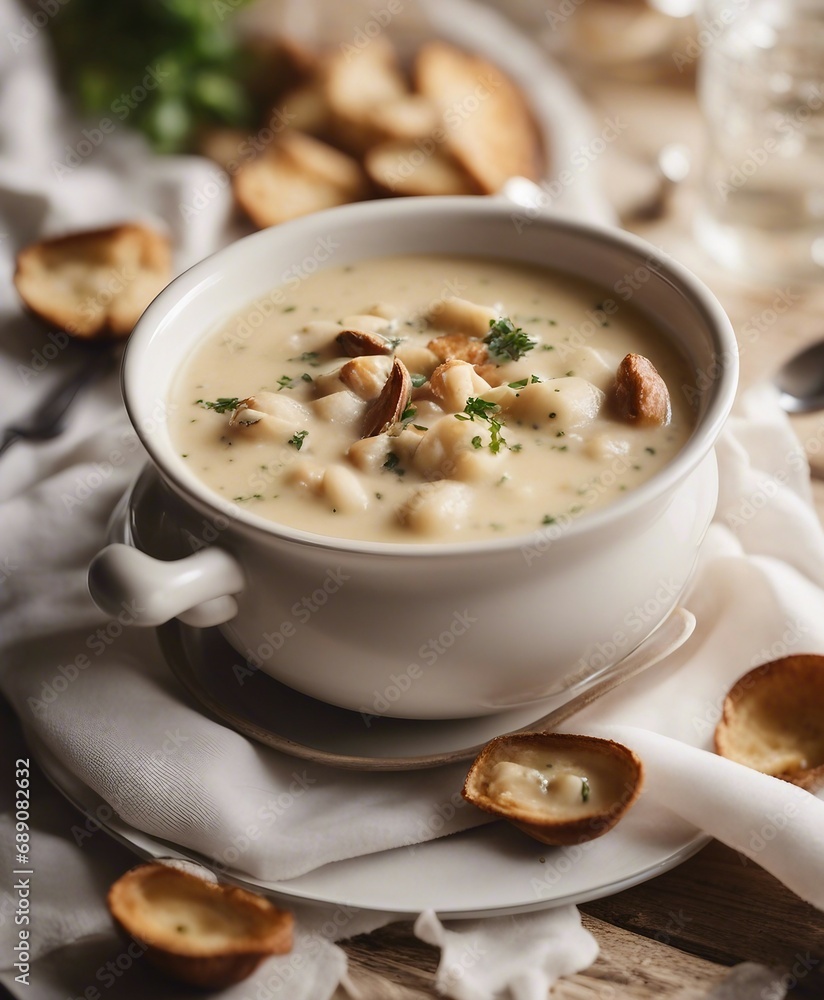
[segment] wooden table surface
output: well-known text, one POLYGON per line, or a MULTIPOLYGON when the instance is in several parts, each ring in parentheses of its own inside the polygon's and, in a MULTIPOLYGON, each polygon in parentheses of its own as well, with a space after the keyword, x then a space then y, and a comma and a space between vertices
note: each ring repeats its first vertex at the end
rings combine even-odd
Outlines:
MULTIPOLYGON (((600 943, 601 955, 590 969, 557 983, 551 995, 562 1000, 692 1000, 706 996, 739 962, 752 961, 784 970, 793 997, 824 998, 824 915, 793 895, 759 867, 718 842, 713 842, 674 870, 637 887, 581 906, 584 922, 600 943)), ((691 268, 713 289, 728 312, 739 335, 742 389, 766 378, 802 345, 824 337, 824 289, 788 284, 750 284, 734 279, 702 254, 691 236, 691 221, 698 197, 696 171, 676 192, 664 217, 654 223, 629 227, 691 268), (772 304, 782 293, 794 304, 773 322, 772 304)), ((606 150, 599 165, 606 189, 617 205, 627 200, 622 184, 634 183, 666 142, 686 142, 700 166, 703 133, 693 91, 689 85, 632 84, 603 80, 583 84, 593 108, 597 127, 609 117, 622 123, 621 135, 606 150)), ((438 951, 414 939, 410 924, 397 924, 343 944, 350 958, 351 978, 371 1000, 406 1000, 437 996, 434 989, 438 951)), ((801 441, 811 442, 811 461, 824 472, 824 415, 794 419, 801 441)), ((824 481, 812 478, 818 515, 824 518, 824 481)), ((771 1000, 760 992, 752 1000, 771 1000)))

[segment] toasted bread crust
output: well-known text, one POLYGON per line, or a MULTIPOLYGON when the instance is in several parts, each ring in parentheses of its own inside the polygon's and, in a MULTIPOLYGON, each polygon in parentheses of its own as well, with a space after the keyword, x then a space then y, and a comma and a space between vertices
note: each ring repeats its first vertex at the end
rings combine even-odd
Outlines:
POLYGON ((80 338, 123 337, 129 334, 145 308, 171 279, 171 254, 168 240, 154 229, 137 223, 130 223, 103 229, 78 232, 35 243, 21 250, 17 256, 14 283, 27 308, 46 322, 80 338))
POLYGON ((813 654, 798 654, 766 663, 749 671, 738 679, 725 697, 721 718, 715 730, 714 745, 717 754, 812 791, 824 787, 824 656, 813 654))
POLYGON ((233 189, 238 203, 256 226, 263 228, 312 212, 358 200, 366 194, 366 180, 357 162, 330 145, 292 129, 261 156, 243 165, 233 177, 233 189))
POLYGON ((479 189, 468 173, 446 149, 438 147, 424 152, 414 142, 406 140, 382 143, 369 150, 365 155, 364 164, 368 175, 379 190, 385 194, 399 196, 464 195, 479 194, 479 189))
POLYGON ((536 733, 516 733, 496 738, 486 745, 473 763, 467 775, 462 791, 463 797, 478 808, 507 820, 534 839, 550 845, 564 845, 581 843, 601 836, 613 828, 638 797, 643 781, 643 763, 631 749, 613 741, 571 734, 534 732, 536 733), (495 764, 504 760, 516 760, 519 748, 533 748, 538 747, 551 755, 554 749, 569 751, 579 749, 594 750, 611 759, 624 778, 625 796, 608 810, 594 811, 589 815, 574 819, 549 817, 536 811, 510 804, 504 805, 490 797, 487 792, 488 773, 495 764))
POLYGON ((414 74, 416 89, 439 106, 443 112, 448 145, 452 153, 484 193, 497 193, 509 178, 520 175, 536 181, 540 174, 540 145, 537 130, 527 105, 519 89, 499 68, 481 57, 468 54, 445 42, 433 41, 422 47, 415 61, 414 74))
POLYGON ((261 897, 242 889, 207 882, 195 875, 158 863, 149 863, 132 869, 115 882, 108 893, 107 904, 115 923, 127 936, 135 938, 146 947, 146 957, 157 968, 174 979, 205 989, 223 988, 245 979, 267 956, 288 953, 292 948, 293 916, 280 910, 261 897), (203 913, 210 910, 215 914, 215 922, 224 926, 223 940, 216 942, 214 933, 198 939, 198 923, 203 913), (173 929, 161 911, 170 901, 181 922, 173 929), (191 903, 191 927, 187 926, 186 901, 191 903))

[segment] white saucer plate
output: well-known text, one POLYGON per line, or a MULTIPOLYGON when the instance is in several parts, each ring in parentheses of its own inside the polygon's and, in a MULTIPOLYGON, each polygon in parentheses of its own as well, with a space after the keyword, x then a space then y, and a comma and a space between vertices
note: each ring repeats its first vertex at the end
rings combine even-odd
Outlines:
MULTIPOLYGON (((552 848, 540 844, 506 824, 497 822, 419 845, 367 855, 327 865, 292 880, 269 883, 232 870, 221 873, 227 880, 284 901, 379 912, 406 919, 431 908, 445 919, 465 919, 509 915, 587 901, 614 894, 668 871, 692 856, 710 839, 666 810, 642 798, 620 824, 602 838, 569 848, 552 848)), ((209 865, 209 859, 133 828, 113 815, 107 804, 41 747, 34 754, 49 779, 64 796, 110 835, 145 859, 178 857, 209 865)), ((434 812, 430 824, 436 829, 439 815, 434 812)), ((442 815, 455 806, 441 806, 442 815)))

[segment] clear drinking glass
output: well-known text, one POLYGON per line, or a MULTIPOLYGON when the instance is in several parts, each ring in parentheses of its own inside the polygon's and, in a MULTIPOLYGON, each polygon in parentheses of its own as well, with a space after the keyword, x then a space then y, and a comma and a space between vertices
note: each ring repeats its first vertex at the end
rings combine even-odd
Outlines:
POLYGON ((697 40, 701 48, 698 76, 699 100, 707 128, 708 145, 702 183, 702 204, 696 218, 696 235, 703 247, 718 261, 743 275, 771 280, 824 280, 824 0, 704 0, 697 22, 697 40))

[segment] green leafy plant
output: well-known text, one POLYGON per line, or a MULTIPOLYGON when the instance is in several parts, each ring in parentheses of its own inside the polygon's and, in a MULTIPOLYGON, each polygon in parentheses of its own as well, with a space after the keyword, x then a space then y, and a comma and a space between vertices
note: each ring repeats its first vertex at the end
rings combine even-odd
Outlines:
POLYGON ((61 80, 85 113, 113 123, 124 122, 144 132, 159 152, 174 152, 191 147, 199 130, 207 125, 253 126, 256 113, 246 85, 255 69, 249 55, 241 50, 228 13, 245 5, 249 0, 233 0, 223 5, 204 0, 129 0, 123 4, 106 0, 70 0, 49 23, 61 80))

